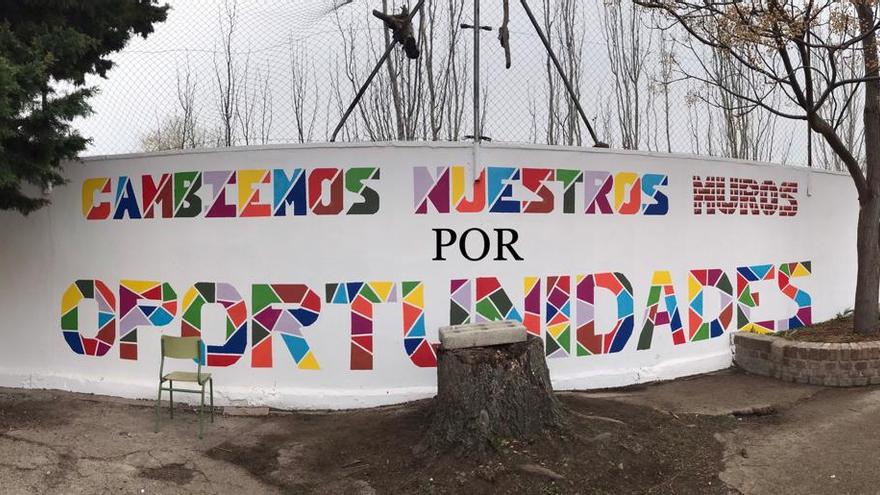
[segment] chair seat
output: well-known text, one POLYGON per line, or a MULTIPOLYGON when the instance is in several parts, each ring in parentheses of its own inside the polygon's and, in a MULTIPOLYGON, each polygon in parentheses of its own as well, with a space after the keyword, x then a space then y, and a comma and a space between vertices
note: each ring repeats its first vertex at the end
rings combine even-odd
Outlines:
POLYGON ((176 381, 197 383, 201 385, 211 379, 211 374, 207 373, 202 373, 200 374, 193 372, 174 371, 176 372, 169 373, 163 376, 163 381, 176 381))

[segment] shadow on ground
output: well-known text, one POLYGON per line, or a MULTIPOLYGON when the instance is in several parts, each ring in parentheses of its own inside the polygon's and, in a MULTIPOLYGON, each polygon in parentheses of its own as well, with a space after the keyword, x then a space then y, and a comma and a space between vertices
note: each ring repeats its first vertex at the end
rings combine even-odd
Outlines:
POLYGON ((302 494, 561 493, 875 493, 880 479, 880 461, 876 461, 876 426, 880 405, 880 388, 832 390, 789 384, 729 371, 664 384, 592 393, 559 393, 573 426, 566 433, 528 443, 504 443, 497 454, 487 459, 420 453, 417 447, 431 408, 428 401, 361 411, 309 413, 278 412, 264 417, 217 416, 217 422, 207 427, 204 441, 196 439, 197 416, 184 410, 171 421, 165 416, 161 433, 153 433, 153 412, 148 403, 53 391, 0 389, 0 485, 14 493, 295 493, 302 494))

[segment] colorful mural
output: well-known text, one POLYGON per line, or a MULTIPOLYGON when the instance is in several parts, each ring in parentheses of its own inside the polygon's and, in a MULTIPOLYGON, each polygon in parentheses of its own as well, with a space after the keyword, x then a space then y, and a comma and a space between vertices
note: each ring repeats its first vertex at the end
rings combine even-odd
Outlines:
MULTIPOLYGON (((778 332, 802 326, 844 309, 851 298, 839 290, 853 268, 830 259, 826 244, 847 236, 849 212, 840 200, 852 188, 845 178, 791 168, 762 167, 688 157, 576 149, 536 149, 490 144, 481 149, 476 167, 471 146, 361 145, 288 147, 102 159, 71 169, 72 188, 56 188, 51 219, 33 218, 52 240, 40 266, 52 267, 49 282, 8 261, 1 272, 31 285, 27 298, 47 289, 53 306, 61 298, 61 325, 48 342, 63 350, 53 376, 117 377, 131 387, 155 371, 159 335, 196 335, 205 339, 205 366, 214 368, 230 397, 296 407, 361 407, 431 395, 439 357, 437 328, 445 325, 501 320, 521 321, 530 335, 542 339, 554 383, 562 388, 610 387, 718 369, 730 364, 730 331, 778 332), (808 237, 819 211, 829 239, 808 237), (741 244, 743 236, 766 240, 735 252, 723 247, 741 244), (834 268, 813 272, 813 265, 834 268)), ((4 310, 20 327, 35 305, 7 288, 4 310)), ((7 354, 8 368, 39 375, 27 361, 7 354)), ((3 245, 18 246, 19 238, 8 236, 3 245)))
POLYGON ((156 281, 145 281, 123 280, 119 286, 119 313, 120 355, 122 359, 134 360, 138 359, 138 328, 147 326, 160 327, 170 324, 176 316, 178 303, 177 294, 169 284, 156 281))
POLYGON ((542 321, 541 323, 541 277, 524 277, 524 308, 523 323, 530 335, 541 336, 542 321))
POLYGON ((72 351, 77 354, 91 356, 105 356, 114 344, 116 337, 116 314, 115 310, 116 302, 114 295, 102 281, 96 280, 78 280, 66 288, 61 300, 61 328, 64 339, 72 351), (98 330, 95 337, 84 337, 79 330, 79 303, 85 299, 94 300, 97 304, 98 318, 98 330))
POLYGON ((426 214, 431 210, 437 213, 508 213, 547 214, 556 211, 558 202, 550 183, 561 182, 563 190, 562 207, 563 213, 575 213, 577 196, 575 184, 583 183, 583 212, 587 214, 666 215, 669 209, 668 195, 664 192, 669 183, 667 175, 657 174, 638 174, 631 172, 611 172, 540 168, 524 168, 489 166, 482 171, 470 186, 470 199, 468 199, 465 166, 435 167, 414 167, 414 213, 426 214), (515 199, 514 185, 528 192, 534 199, 515 199))
POLYGON ((621 352, 632 334, 634 325, 633 296, 632 286, 628 279, 621 273, 604 272, 585 276, 578 276, 577 281, 576 294, 577 356, 586 356, 621 352), (615 297, 617 305, 617 318, 615 324, 610 330, 597 332, 595 321, 595 297, 597 288, 608 291, 615 297))
POLYGON ((699 341, 721 336, 725 330, 729 328, 733 313, 733 300, 732 287, 728 275, 721 269, 703 269, 690 271, 688 279, 689 321, 689 328, 688 341, 699 341), (717 317, 710 319, 706 318, 705 304, 706 288, 714 288, 720 296, 720 312, 717 317))
POLYGON ((374 304, 397 302, 396 286, 395 282, 379 281, 372 282, 352 282, 326 285, 326 302, 334 304, 344 304, 350 306, 350 330, 351 334, 350 353, 351 370, 373 370, 373 316, 374 304))
POLYGON ((653 275, 648 297, 647 307, 644 313, 644 322, 638 344, 638 350, 645 350, 650 349, 653 341, 655 327, 669 325, 674 345, 680 345, 686 343, 687 339, 678 307, 677 298, 669 271, 656 271, 653 275))
MULTIPOLYGON (((372 215, 380 210, 380 194, 370 184, 381 179, 380 169, 375 167, 279 169, 251 169, 201 172, 189 171, 151 175, 88 178, 82 184, 82 216, 89 220, 175 218, 234 218, 318 215, 372 215), (346 199, 346 191, 358 200, 346 199)), ((663 174, 544 168, 486 167, 469 186, 466 182, 466 166, 430 167, 413 168, 414 213, 418 214, 437 213, 510 213, 543 214, 553 213, 561 203, 563 213, 574 214, 578 200, 582 201, 584 214, 596 215, 607 214, 661 216, 669 212, 668 176, 663 174), (530 199, 515 199, 514 185, 528 193, 530 199), (561 202, 555 195, 552 183, 559 183, 563 192, 561 202)), ((716 176, 693 176, 693 212, 697 215, 722 214, 796 216, 798 211, 799 182, 716 176)))
POLYGON ((464 279, 459 279, 450 281, 450 325, 459 325, 471 323, 471 317, 473 310, 472 287, 470 280, 464 279))
MULTIPOLYGON (((521 312, 496 276, 451 280, 449 287, 449 324, 505 320, 522 321, 530 333, 543 338, 548 358, 584 357, 619 353, 627 348, 635 326, 634 295, 632 284, 622 272, 601 272, 592 274, 572 276, 523 277, 521 312), (612 311, 614 323, 608 328, 597 328, 597 311, 612 311), (615 304, 597 308, 597 291, 605 291, 615 304)), ((298 370, 320 370, 319 358, 309 343, 303 329, 320 332, 318 321, 323 313, 320 295, 305 284, 252 284, 251 310, 232 284, 200 282, 190 287, 184 296, 180 332, 184 336, 201 336, 204 330, 202 321, 204 306, 218 303, 225 313, 225 342, 206 345, 207 366, 223 367, 235 365, 248 349, 247 328, 251 324, 250 354, 252 368, 273 368, 273 336, 279 335, 298 370)), ((374 305, 396 303, 402 319, 402 348, 414 367, 429 368, 437 366, 437 346, 430 341, 426 325, 425 283, 421 281, 376 281, 326 284, 326 303, 349 306, 349 370, 374 370, 374 305)), ((668 326, 672 343, 677 346, 716 338, 731 330, 734 304, 733 289, 726 271, 719 269, 702 269, 688 271, 688 326, 684 325, 670 271, 656 271, 651 278, 638 341, 633 350, 644 351, 653 348, 657 328, 668 326), (718 297, 717 311, 708 311, 708 297, 718 297)), ((737 330, 766 333, 793 329, 812 323, 812 296, 792 283, 792 279, 812 275, 812 262, 793 263, 753 265, 737 268, 737 330), (753 310, 761 305, 760 295, 752 287, 757 282, 771 282, 796 308, 788 314, 773 320, 753 321, 753 310)), ((90 356, 104 356, 116 341, 116 311, 114 294, 100 280, 80 280, 69 286, 62 298, 62 334, 75 353, 90 356), (85 299, 97 301, 99 327, 95 338, 82 337, 79 327, 79 303, 85 299)), ((178 296, 169 283, 125 280, 119 284, 119 335, 120 359, 138 360, 138 329, 144 327, 169 327, 177 315, 178 296)))
POLYGON ((812 265, 810 262, 786 263, 776 267, 772 265, 757 265, 737 268, 737 325, 739 330, 765 334, 780 331, 791 330, 812 324, 812 299, 810 295, 792 284, 790 279, 800 277, 806 277, 812 275, 812 265), (796 304, 797 309, 794 316, 775 320, 754 321, 752 310, 760 305, 760 293, 752 291, 752 283, 762 281, 776 281, 779 291, 796 304))
POLYGON ((498 279, 494 277, 480 277, 475 280, 476 286, 476 300, 470 301, 473 293, 471 280, 451 280, 451 291, 450 324, 455 325, 505 320, 523 321, 522 317, 501 285, 498 279), (477 314, 473 315, 474 306, 477 314))
POLYGON ((311 326, 317 321, 321 311, 321 297, 307 286, 302 284, 255 284, 252 288, 252 346, 251 363, 254 368, 273 368, 273 335, 279 333, 298 369, 311 370, 320 370, 319 363, 302 332, 303 328, 311 326))
POLYGON ((797 311, 795 315, 787 319, 778 320, 776 331, 782 331, 789 330, 807 326, 812 324, 812 296, 804 290, 794 286, 791 282, 791 278, 806 277, 812 276, 812 262, 808 261, 802 262, 781 264, 777 272, 778 289, 790 299, 796 303, 797 307, 797 311))
POLYGON ((424 283, 419 281, 406 281, 401 283, 402 291, 402 306, 404 341, 405 350, 413 364, 419 367, 436 367, 437 362, 436 351, 433 345, 428 341, 426 329, 424 283))
POLYGON ((548 357, 555 358, 569 357, 571 346, 571 276, 559 276, 557 277, 548 277, 547 282, 545 322, 547 335, 545 341, 545 349, 548 357))
POLYGON ((224 310, 226 317, 226 341, 221 344, 203 344, 202 356, 204 356, 202 364, 209 366, 222 367, 230 366, 238 362, 243 355, 248 345, 247 333, 248 319, 248 310, 245 302, 238 290, 230 284, 226 283, 201 282, 195 284, 186 291, 183 302, 181 329, 181 336, 187 337, 191 336, 202 337, 202 323, 203 307, 208 304, 220 304, 224 310))
POLYGON ((721 176, 693 177, 693 214, 698 215, 733 214, 790 217, 796 216, 798 212, 798 201, 799 183, 790 181, 777 182, 772 180, 759 181, 751 178, 730 178, 721 176))
POLYGON ((186 171, 153 175, 88 178, 82 184, 82 215, 88 220, 135 220, 161 218, 248 218, 317 215, 373 215, 380 209, 380 196, 370 184, 380 179, 380 169, 373 167, 354 168, 274 169, 254 169, 207 171, 186 171), (356 199, 346 199, 346 192, 350 193, 356 199))

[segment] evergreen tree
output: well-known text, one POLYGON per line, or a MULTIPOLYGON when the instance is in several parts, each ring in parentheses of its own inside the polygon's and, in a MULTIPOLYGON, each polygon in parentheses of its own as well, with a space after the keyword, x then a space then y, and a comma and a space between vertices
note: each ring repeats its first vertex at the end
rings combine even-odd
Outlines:
POLYGON ((132 35, 148 36, 153 30, 153 23, 165 21, 168 5, 157 5, 156 0, 0 0, 0 210, 13 209, 26 214, 49 203, 41 191, 65 183, 62 173, 62 161, 76 158, 89 142, 71 127, 71 120, 91 112, 87 100, 96 90, 84 84, 88 73, 104 77, 114 64, 106 57, 123 48, 132 35))

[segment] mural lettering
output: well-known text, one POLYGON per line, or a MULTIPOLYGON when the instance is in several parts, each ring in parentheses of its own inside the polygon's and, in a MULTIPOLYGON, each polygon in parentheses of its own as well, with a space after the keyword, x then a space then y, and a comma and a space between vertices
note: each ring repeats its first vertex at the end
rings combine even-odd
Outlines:
POLYGON ((795 182, 785 182, 777 183, 772 180, 758 180, 747 178, 730 178, 719 176, 708 176, 704 178, 693 176, 693 210, 695 215, 737 214, 742 215, 758 215, 788 217, 796 216, 798 212, 798 200, 799 184, 795 182))
POLYGON ((273 368, 272 335, 276 333, 281 335, 282 339, 298 369, 316 370, 320 369, 319 363, 302 332, 303 328, 313 326, 321 313, 321 298, 315 291, 303 284, 255 284, 252 288, 252 366, 258 368, 273 368))
MULTIPOLYGON (((523 322, 531 334, 543 337, 548 358, 584 357, 620 353, 627 348, 635 329, 635 294, 628 276, 617 272, 601 272, 576 276, 562 275, 523 278, 522 312, 496 277, 450 280, 450 325, 510 319, 523 322), (613 311, 613 323, 607 328, 598 327, 597 312, 613 311), (614 305, 598 307, 597 294, 601 291, 611 297, 614 305)), ((791 279, 809 277, 813 270, 810 262, 742 266, 736 269, 736 301, 729 275, 722 269, 694 269, 687 276, 688 312, 687 329, 680 313, 676 290, 669 271, 656 271, 652 276, 635 351, 651 349, 658 327, 668 327, 675 346, 718 338, 732 329, 767 333, 798 328, 812 323, 812 297, 794 284, 791 279), (752 314, 762 300, 752 284, 775 281, 775 287, 792 303, 793 311, 774 320, 755 321, 752 314), (708 311, 708 297, 716 298, 715 311, 708 311), (738 324, 732 328, 735 303, 738 324)), ((237 288, 228 283, 198 282, 184 293, 180 318, 180 336, 201 336, 203 331, 202 311, 206 305, 217 304, 225 311, 225 341, 205 345, 205 365, 215 367, 234 366, 250 346, 252 368, 270 368, 274 366, 272 354, 273 335, 280 335, 297 369, 320 370, 319 358, 308 342, 304 329, 319 331, 316 325, 324 309, 319 294, 305 284, 255 284, 251 286, 251 310, 237 288), (252 329, 250 344, 247 337, 249 321, 252 329)), ((119 345, 121 359, 138 360, 138 327, 168 327, 177 315, 177 294, 167 282, 123 280, 120 284, 118 314, 114 295, 101 280, 79 280, 70 285, 61 297, 61 332, 68 345, 77 354, 100 357, 106 355, 116 341, 116 315, 120 314, 119 345), (79 305, 84 300, 95 300, 98 312, 98 327, 95 337, 84 336, 79 327, 79 305)), ((374 370, 374 305, 393 305, 402 315, 402 349, 415 367, 434 368, 437 362, 436 346, 427 339, 423 281, 362 281, 325 284, 325 303, 347 306, 350 315, 349 370, 374 370)))
POLYGON ((380 210, 380 196, 371 184, 380 179, 380 169, 373 167, 360 168, 268 169, 249 169, 225 171, 187 171, 135 177, 91 178, 84 180, 82 188, 82 214, 87 220, 177 218, 234 218, 318 215, 372 215, 380 210))
POLYGON ((489 212, 504 213, 549 214, 560 208, 567 214, 578 212, 594 215, 610 214, 631 215, 667 215, 670 204, 665 189, 669 184, 667 175, 658 174, 638 174, 631 172, 610 172, 544 168, 486 167, 471 185, 466 183, 464 166, 445 167, 414 167, 414 213, 427 214, 430 210, 440 214, 489 212), (553 182, 560 183, 563 191, 562 198, 557 197, 548 185, 553 182))

